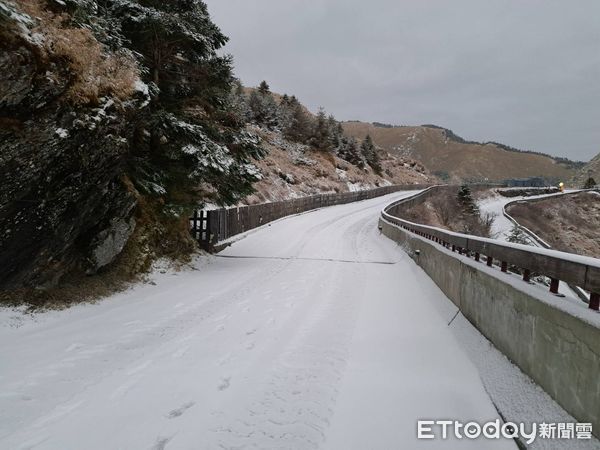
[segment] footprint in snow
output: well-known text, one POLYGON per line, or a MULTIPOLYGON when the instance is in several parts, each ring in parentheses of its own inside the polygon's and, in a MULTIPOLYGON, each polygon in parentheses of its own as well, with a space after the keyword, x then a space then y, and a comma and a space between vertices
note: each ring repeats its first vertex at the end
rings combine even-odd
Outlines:
POLYGON ((229 388, 230 387, 230 383, 231 377, 223 377, 222 379, 221 377, 221 382, 218 387, 219 392, 220 391, 223 391, 229 388))
POLYGON ((195 402, 189 402, 187 403, 186 403, 180 407, 169 412, 168 416, 166 416, 170 419, 173 419, 181 416, 182 415, 189 409, 195 405, 195 402))
POLYGON ((164 437, 158 437, 155 444, 151 447, 151 450, 164 450, 169 442, 172 438, 173 437, 168 438, 164 437))

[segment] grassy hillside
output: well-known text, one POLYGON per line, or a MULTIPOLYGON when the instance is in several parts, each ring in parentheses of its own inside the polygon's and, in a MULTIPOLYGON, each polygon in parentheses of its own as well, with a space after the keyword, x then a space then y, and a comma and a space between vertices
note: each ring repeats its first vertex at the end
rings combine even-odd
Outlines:
POLYGON ((346 133, 360 139, 370 134, 376 144, 391 152, 413 158, 419 161, 431 172, 451 181, 471 180, 476 181, 486 180, 490 181, 537 176, 568 181, 576 174, 577 164, 566 160, 558 160, 547 155, 530 152, 520 152, 500 144, 468 142, 455 135, 449 130, 432 126, 392 126, 380 124, 375 125, 361 122, 345 122, 343 126, 346 133))

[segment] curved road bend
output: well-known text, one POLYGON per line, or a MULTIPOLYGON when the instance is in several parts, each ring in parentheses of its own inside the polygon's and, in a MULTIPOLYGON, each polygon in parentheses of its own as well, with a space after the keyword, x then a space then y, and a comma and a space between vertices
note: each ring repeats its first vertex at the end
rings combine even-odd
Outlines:
POLYGON ((181 272, 159 271, 153 276, 156 285, 144 284, 99 303, 46 314, 18 323, 3 311, 0 332, 0 448, 71 449, 357 449, 384 450, 406 448, 516 448, 511 441, 416 441, 416 419, 494 420, 498 417, 476 370, 455 339, 435 303, 449 301, 395 243, 380 235, 376 227, 380 209, 407 192, 352 204, 336 206, 281 220, 251 233, 218 256, 198 259, 196 269, 181 272))

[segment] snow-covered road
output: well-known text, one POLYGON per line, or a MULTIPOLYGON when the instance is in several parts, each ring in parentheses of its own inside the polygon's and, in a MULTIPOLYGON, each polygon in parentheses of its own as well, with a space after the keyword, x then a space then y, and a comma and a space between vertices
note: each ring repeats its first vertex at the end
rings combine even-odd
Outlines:
POLYGON ((65 450, 94 449, 357 449, 384 450, 406 448, 515 448, 511 441, 416 441, 416 419, 494 420, 498 417, 476 369, 449 328, 438 304, 450 302, 396 244, 379 234, 377 227, 378 213, 384 205, 406 194, 395 194, 377 199, 328 208, 285 219, 250 233, 217 257, 199 257, 193 270, 156 272, 149 282, 93 305, 86 305, 18 321, 4 310, 0 330, 0 449, 32 448, 65 450))

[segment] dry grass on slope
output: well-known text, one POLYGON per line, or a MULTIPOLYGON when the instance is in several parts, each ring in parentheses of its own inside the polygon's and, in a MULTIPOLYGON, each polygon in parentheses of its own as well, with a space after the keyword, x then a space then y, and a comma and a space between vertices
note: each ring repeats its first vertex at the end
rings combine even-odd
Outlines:
POLYGON ((555 249, 576 254, 600 258, 600 194, 591 192, 549 198, 539 201, 518 203, 507 208, 508 213, 514 217, 520 224, 530 229, 555 249))
POLYGON ((521 178, 537 176, 556 177, 566 181, 572 178, 574 171, 558 163, 551 158, 543 155, 517 152, 505 150, 493 144, 484 145, 458 142, 445 136, 443 130, 433 128, 405 126, 389 128, 379 127, 364 122, 347 122, 343 124, 346 133, 360 139, 370 134, 376 144, 391 152, 412 157, 418 160, 432 173, 447 173, 449 181, 458 182, 462 180, 503 180, 509 178, 521 178))
POLYGON ((37 22, 32 32, 40 46, 42 58, 48 60, 66 60, 73 78, 67 92, 67 99, 74 104, 98 104, 101 97, 107 96, 123 100, 127 99, 134 93, 135 83, 139 78, 139 70, 132 56, 108 51, 103 45, 99 43, 88 29, 69 26, 69 18, 66 14, 58 15, 48 10, 42 0, 20 0, 19 5, 22 10, 37 22))
POLYGON ((333 155, 313 150, 301 144, 295 144, 281 138, 280 133, 262 130, 253 129, 254 133, 258 131, 263 140, 263 145, 269 152, 265 159, 256 162, 264 178, 254 185, 257 192, 246 199, 244 203, 253 204, 294 198, 323 193, 344 192, 393 184, 421 184, 433 182, 434 178, 425 173, 423 168, 413 162, 391 157, 382 158, 383 175, 379 176, 370 169, 363 170, 333 155))

